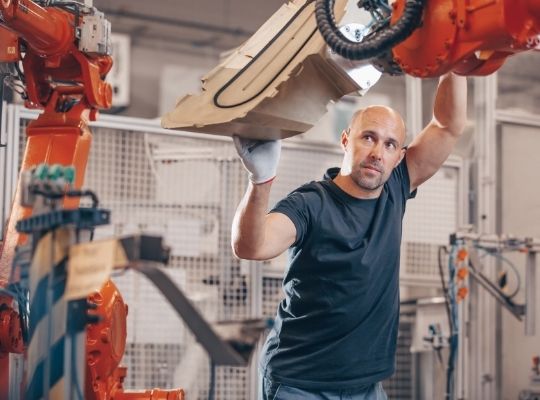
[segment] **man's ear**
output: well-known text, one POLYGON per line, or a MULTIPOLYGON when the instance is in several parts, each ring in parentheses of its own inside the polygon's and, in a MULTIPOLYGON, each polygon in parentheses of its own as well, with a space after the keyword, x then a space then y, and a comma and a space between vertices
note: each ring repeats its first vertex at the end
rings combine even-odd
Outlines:
POLYGON ((349 139, 348 135, 347 130, 343 130, 341 134, 341 141, 340 139, 341 146, 344 151, 347 151, 347 147, 349 139))

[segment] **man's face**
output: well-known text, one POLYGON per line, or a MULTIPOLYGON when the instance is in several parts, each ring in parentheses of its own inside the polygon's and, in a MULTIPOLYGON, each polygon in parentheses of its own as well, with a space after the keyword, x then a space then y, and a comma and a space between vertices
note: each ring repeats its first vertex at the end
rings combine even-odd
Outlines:
POLYGON ((370 192, 379 191, 384 183, 388 180, 393 169, 399 164, 405 153, 402 148, 405 137, 405 127, 402 119, 396 112, 386 107, 374 106, 365 109, 356 116, 349 127, 342 135, 341 143, 345 153, 341 174, 345 175, 349 174, 351 179, 363 190, 370 192))

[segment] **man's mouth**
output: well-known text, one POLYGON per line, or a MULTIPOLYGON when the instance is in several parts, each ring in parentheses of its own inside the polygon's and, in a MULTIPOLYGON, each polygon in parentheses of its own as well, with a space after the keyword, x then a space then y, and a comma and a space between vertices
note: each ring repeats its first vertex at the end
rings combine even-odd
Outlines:
POLYGON ((363 168, 371 170, 377 172, 381 173, 381 170, 378 168, 374 166, 370 165, 363 165, 363 168))

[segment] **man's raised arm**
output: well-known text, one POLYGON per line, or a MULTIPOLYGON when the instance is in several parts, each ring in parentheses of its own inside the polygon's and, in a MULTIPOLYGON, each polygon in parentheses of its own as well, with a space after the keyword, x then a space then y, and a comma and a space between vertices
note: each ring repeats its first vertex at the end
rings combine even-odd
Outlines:
POLYGON ((441 77, 438 86, 434 104, 433 117, 431 121, 418 136, 416 136, 408 148, 406 158, 411 184, 411 191, 434 175, 451 153, 457 141, 462 134, 467 120, 467 78, 450 73, 441 77))
POLYGON ((258 260, 263 260, 276 257, 288 248, 294 241, 296 237, 296 228, 288 217, 280 213, 267 214, 271 186, 277 170, 281 147, 281 141, 262 141, 245 139, 234 137, 235 146, 249 175, 250 182, 247 191, 238 207, 233 220, 231 244, 235 255, 240 258, 258 260))

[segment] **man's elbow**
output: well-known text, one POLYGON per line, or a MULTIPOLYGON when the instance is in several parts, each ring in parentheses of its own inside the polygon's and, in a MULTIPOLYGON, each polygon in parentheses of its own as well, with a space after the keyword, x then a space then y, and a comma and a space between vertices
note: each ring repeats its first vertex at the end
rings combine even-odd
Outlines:
POLYGON ((463 135, 467 123, 467 119, 459 117, 453 118, 446 121, 442 121, 434 116, 432 123, 436 125, 440 129, 453 137, 458 138, 463 135))
POLYGON ((241 242, 232 242, 232 249, 234 256, 240 259, 257 261, 265 259, 251 246, 247 246, 241 242))
POLYGON ((457 119, 451 122, 447 128, 451 135, 452 135, 458 138, 463 135, 466 125, 467 121, 466 118, 457 118, 457 119))
POLYGON ((240 246, 237 246, 233 244, 232 246, 232 250, 235 257, 239 259, 248 260, 252 260, 250 252, 240 246))

